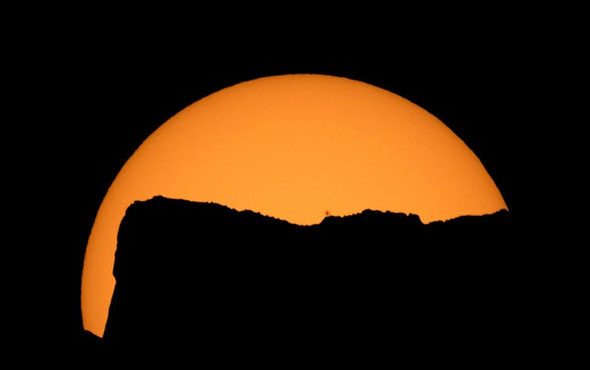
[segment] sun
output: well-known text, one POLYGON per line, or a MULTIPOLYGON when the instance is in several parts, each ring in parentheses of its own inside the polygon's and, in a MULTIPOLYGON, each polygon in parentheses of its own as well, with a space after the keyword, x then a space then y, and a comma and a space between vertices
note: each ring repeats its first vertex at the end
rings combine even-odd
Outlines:
POLYGON ((239 210, 247 209, 302 225, 318 224, 327 215, 349 215, 368 209, 418 214, 424 223, 467 215, 478 215, 492 213, 507 207, 497 187, 479 160, 463 141, 433 115, 398 95, 365 83, 344 78, 321 75, 284 75, 257 79, 224 89, 198 101, 178 113, 150 135, 128 160, 110 187, 98 211, 87 246, 83 271, 81 300, 84 328, 102 337, 115 284, 112 273, 119 225, 128 206, 137 200, 147 200, 156 195, 195 201, 214 202, 239 210))

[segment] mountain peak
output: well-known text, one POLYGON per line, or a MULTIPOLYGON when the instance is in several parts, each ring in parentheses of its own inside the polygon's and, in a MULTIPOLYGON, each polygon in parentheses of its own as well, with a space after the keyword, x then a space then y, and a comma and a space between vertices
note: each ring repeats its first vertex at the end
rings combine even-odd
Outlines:
POLYGON ((211 350, 243 350, 293 348, 302 343, 322 346, 328 343, 339 348, 363 346, 367 338, 376 338, 383 332, 419 333, 430 325, 450 325, 442 329, 450 333, 472 330, 475 322, 482 333, 501 329, 502 320, 490 305, 473 302, 501 302, 514 287, 510 272, 515 252, 509 245, 509 220, 507 211, 492 215, 464 217, 442 223, 424 225, 417 215, 369 210, 345 217, 328 216, 318 225, 300 226, 250 211, 239 211, 214 203, 202 203, 155 197, 131 205, 120 225, 114 270, 116 284, 104 337, 105 341, 111 343, 169 346, 195 344, 209 346, 211 350), (440 320, 431 322, 433 306, 439 312, 440 320))

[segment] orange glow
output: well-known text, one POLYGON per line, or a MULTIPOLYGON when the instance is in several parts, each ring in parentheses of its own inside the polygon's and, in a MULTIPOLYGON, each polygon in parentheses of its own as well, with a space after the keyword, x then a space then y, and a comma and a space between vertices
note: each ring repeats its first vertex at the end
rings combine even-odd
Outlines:
POLYGON ((215 202, 239 210, 247 209, 302 225, 318 224, 326 215, 349 215, 368 209, 418 214, 424 223, 467 215, 481 215, 507 208, 502 196, 478 158, 449 128, 425 110, 399 96, 368 84, 343 78, 319 75, 287 75, 257 79, 226 88, 195 103, 178 113, 148 137, 123 167, 108 191, 100 207, 88 241, 82 280, 82 312, 84 328, 102 337, 115 284, 112 273, 119 225, 128 206, 137 200, 147 200, 156 195, 196 201, 215 202))

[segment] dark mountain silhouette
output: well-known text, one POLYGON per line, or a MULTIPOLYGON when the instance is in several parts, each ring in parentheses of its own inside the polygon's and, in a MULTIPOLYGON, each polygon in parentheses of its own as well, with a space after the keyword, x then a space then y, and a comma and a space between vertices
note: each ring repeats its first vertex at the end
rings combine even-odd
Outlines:
POLYGON ((302 353, 367 349, 377 350, 427 340, 468 351, 475 351, 511 341, 519 316, 518 249, 509 241, 512 233, 509 212, 502 211, 492 215, 467 217, 424 225, 418 216, 368 210, 348 217, 327 217, 318 225, 303 227, 248 211, 239 212, 217 204, 199 203, 156 197, 148 201, 135 203, 129 207, 119 229, 114 275, 117 281, 104 338, 104 344, 162 348, 189 348, 196 353, 212 356, 230 353, 236 356, 269 353, 279 356, 297 356, 302 353))

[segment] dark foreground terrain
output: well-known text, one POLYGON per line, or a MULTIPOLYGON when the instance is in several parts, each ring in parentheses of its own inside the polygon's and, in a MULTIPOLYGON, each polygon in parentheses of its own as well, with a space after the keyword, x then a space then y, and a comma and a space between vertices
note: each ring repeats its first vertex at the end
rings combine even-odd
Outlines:
POLYGON ((208 357, 273 356, 280 358, 317 354, 375 351, 382 353, 401 348, 434 348, 491 355, 495 351, 516 345, 522 319, 521 298, 523 289, 521 271, 522 251, 512 240, 513 231, 509 212, 501 211, 492 215, 461 218, 424 225, 417 216, 369 211, 346 217, 327 217, 318 225, 303 227, 247 211, 240 212, 215 204, 157 198, 130 206, 120 226, 114 273, 117 282, 102 346, 115 346, 121 351, 142 348, 172 349, 208 357))

